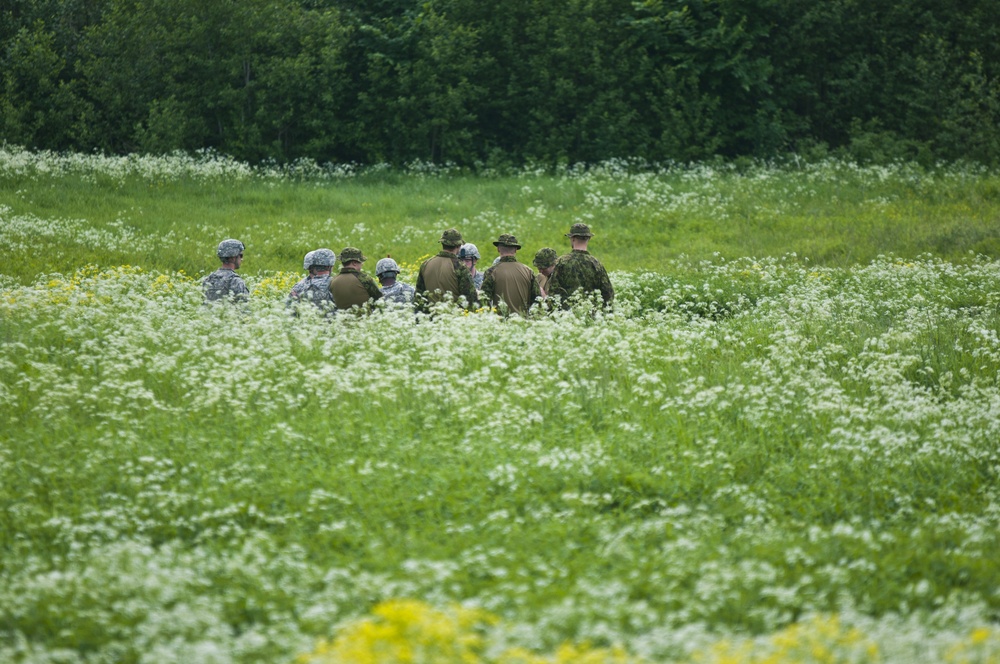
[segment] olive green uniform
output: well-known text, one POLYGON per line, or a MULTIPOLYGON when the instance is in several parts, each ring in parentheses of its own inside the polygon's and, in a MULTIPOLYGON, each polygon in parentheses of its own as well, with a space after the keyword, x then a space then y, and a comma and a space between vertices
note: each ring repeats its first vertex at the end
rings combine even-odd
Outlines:
POLYGON ((343 267, 338 275, 330 281, 330 293, 338 310, 345 310, 355 306, 366 307, 369 302, 382 298, 382 292, 376 281, 366 274, 352 268, 343 267))
POLYGON ((443 301, 447 293, 451 293, 457 303, 459 296, 465 296, 469 307, 473 308, 478 306, 477 292, 471 275, 468 269, 455 254, 445 251, 441 251, 435 256, 424 262, 419 269, 416 285, 416 292, 426 302, 433 303, 443 301))
POLYGON ((524 315, 541 295, 539 284, 532 270, 526 266, 518 262, 514 256, 502 256, 497 264, 486 270, 483 285, 484 296, 490 306, 496 307, 503 313, 500 303, 505 303, 508 313, 516 313, 524 315))

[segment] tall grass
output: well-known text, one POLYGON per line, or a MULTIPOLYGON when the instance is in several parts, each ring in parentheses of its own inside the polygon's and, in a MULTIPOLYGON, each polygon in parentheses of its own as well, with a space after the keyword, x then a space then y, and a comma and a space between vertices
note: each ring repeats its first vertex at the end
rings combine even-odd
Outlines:
MULTIPOLYGON (((479 179, 437 174, 311 175, 307 184, 227 166, 221 175, 102 171, 37 174, 39 160, 3 176, 25 193, 5 204, 0 312, 0 661, 137 662, 386 661, 538 662, 995 661, 1000 648, 1000 448, 1000 263, 988 258, 889 255, 858 263, 807 261, 801 254, 688 256, 675 258, 623 221, 643 206, 688 220, 715 208, 720 222, 705 232, 721 242, 740 224, 761 224, 772 188, 808 176, 859 210, 878 207, 868 193, 882 183, 928 217, 974 203, 988 226, 990 175, 952 171, 912 176, 827 164, 829 171, 636 174, 600 171, 479 179), (578 309, 507 321, 489 313, 424 316, 388 308, 366 318, 289 315, 283 297, 297 276, 266 240, 290 248, 305 240, 283 216, 340 196, 398 211, 454 187, 465 228, 489 230, 498 221, 461 206, 496 210, 529 194, 511 192, 509 183, 555 191, 533 229, 557 238, 571 218, 606 227, 609 248, 633 232, 635 264, 624 249, 606 252, 618 298, 612 314, 578 309), (196 275, 220 236, 233 234, 261 248, 245 277, 254 295, 246 309, 202 306, 196 275), (71 213, 73 192, 104 188, 96 207, 159 177, 166 188, 117 225, 71 213), (211 227, 248 201, 271 210, 273 225, 211 227), (159 229, 148 211, 168 203, 190 219, 159 229), (686 204, 655 196, 663 183, 698 189, 686 204), (161 238, 141 262, 131 258, 138 239, 161 238), (653 203, 614 199, 624 182, 653 203), (52 273, 54 261, 99 263, 52 273), (580 210, 556 212, 555 201, 581 200, 580 210), (162 267, 172 254, 190 266, 162 267)), ((445 218, 426 225, 415 211, 401 260, 432 248, 445 218)), ((801 218, 825 218, 819 193, 795 198, 801 218)), ((827 247, 842 241, 833 224, 813 239, 827 247)), ((857 238, 873 238, 877 214, 868 212, 857 238)), ((773 223, 791 229, 790 210, 777 210, 773 223)))

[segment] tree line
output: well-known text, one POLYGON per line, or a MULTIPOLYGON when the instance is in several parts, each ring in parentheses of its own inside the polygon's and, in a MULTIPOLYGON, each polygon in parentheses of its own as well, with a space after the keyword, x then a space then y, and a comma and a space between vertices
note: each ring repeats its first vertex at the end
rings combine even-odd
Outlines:
POLYGON ((210 148, 246 161, 313 159, 320 162, 399 163, 422 161, 477 165, 592 162, 628 156, 657 162, 844 152, 857 159, 972 160, 992 165, 1000 164, 1000 29, 996 0, 355 0, 6 0, 0 13, 0 140, 37 149, 153 153, 210 148))

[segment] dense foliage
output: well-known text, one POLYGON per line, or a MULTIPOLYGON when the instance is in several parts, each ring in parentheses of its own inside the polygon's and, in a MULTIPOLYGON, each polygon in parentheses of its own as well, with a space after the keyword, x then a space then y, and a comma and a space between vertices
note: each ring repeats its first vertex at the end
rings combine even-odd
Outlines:
POLYGON ((784 0, 510 0, 500 3, 457 0, 8 0, 0 11, 0 138, 34 148, 158 153, 210 147, 241 159, 291 161, 305 156, 321 162, 452 162, 465 165, 537 162, 592 162, 625 155, 656 161, 843 151, 859 159, 970 159, 994 165, 1000 158, 1000 29, 991 0, 956 2, 921 0, 826 1, 784 0))

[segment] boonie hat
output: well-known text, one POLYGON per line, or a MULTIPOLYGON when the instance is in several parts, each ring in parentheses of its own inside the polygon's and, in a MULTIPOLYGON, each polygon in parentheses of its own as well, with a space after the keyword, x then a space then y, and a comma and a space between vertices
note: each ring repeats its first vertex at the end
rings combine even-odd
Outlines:
POLYGON ((493 245, 498 247, 503 246, 512 247, 519 250, 522 246, 517 241, 516 237, 512 234, 501 234, 497 241, 493 242, 493 245))
POLYGON ((457 247, 463 245, 463 239, 461 234, 457 229, 451 228, 444 231, 439 241, 444 247, 457 247))
POLYGON ((390 273, 397 274, 401 271, 398 265, 390 256, 377 261, 375 269, 376 276, 382 276, 383 274, 390 273))
POLYGON ((532 263, 537 267, 541 269, 553 266, 557 259, 558 255, 556 251, 549 247, 545 247, 537 251, 532 263))
POLYGON ((583 223, 576 223, 571 226, 570 232, 566 234, 566 237, 593 237, 593 236, 588 225, 583 223))
POLYGON ((364 256, 360 249, 352 247, 345 247, 340 254, 340 260, 342 264, 352 261, 364 262, 367 260, 364 256))

